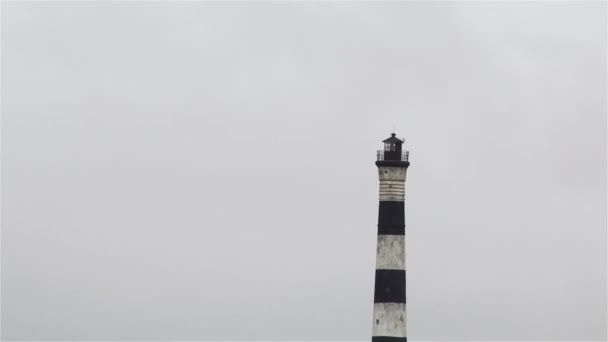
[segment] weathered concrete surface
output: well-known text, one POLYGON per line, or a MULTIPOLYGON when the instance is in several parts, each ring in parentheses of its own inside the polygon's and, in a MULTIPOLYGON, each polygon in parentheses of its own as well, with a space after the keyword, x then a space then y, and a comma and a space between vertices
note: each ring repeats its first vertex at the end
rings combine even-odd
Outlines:
POLYGON ((394 269, 405 270, 405 235, 378 235, 376 265, 376 269, 394 269))
POLYGON ((402 303, 374 303, 374 322, 372 334, 374 336, 406 337, 406 304, 402 303))

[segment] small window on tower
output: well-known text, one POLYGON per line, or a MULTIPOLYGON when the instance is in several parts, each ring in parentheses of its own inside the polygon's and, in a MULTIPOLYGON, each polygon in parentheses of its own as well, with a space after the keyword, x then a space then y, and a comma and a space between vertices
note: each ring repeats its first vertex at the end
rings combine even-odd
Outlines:
POLYGON ((379 324, 379 319, 377 319, 376 322, 376 324, 379 324))

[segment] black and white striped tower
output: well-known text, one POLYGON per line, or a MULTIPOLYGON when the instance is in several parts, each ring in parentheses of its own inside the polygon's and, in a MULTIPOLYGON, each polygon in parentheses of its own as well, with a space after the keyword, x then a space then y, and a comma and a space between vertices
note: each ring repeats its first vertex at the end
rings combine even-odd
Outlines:
POLYGON ((408 152, 402 150, 403 140, 398 139, 393 132, 390 138, 384 140, 384 150, 378 151, 376 164, 378 168, 379 182, 379 205, 378 230, 373 317, 372 342, 406 342, 406 284, 405 261, 405 218, 404 205, 406 172, 409 165, 408 152))

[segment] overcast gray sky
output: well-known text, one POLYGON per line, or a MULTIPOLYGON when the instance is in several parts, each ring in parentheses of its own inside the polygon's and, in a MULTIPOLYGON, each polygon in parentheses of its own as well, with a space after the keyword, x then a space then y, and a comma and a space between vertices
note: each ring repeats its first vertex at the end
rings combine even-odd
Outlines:
POLYGON ((463 339, 486 340, 606 340, 606 4, 602 2, 299 2, 295 3, 139 2, 2 2, 2 339, 7 340, 369 340, 371 336, 378 200, 375 151, 395 126, 411 153, 406 199, 409 339, 414 340, 463 339))

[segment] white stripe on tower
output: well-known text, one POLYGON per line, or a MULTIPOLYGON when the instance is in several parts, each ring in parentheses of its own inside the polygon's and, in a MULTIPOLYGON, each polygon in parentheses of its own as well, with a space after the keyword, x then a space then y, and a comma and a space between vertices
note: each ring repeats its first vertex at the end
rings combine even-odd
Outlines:
POLYGON ((376 303, 374 306, 374 321, 379 323, 374 325, 372 335, 377 337, 382 336, 399 337, 406 338, 406 304, 402 303, 376 303))
POLYGON ((405 270, 405 235, 378 235, 377 246, 376 269, 390 269, 405 270))
POLYGON ((381 179, 380 182, 379 201, 404 201, 405 193, 405 182, 401 181, 385 180, 381 179))

